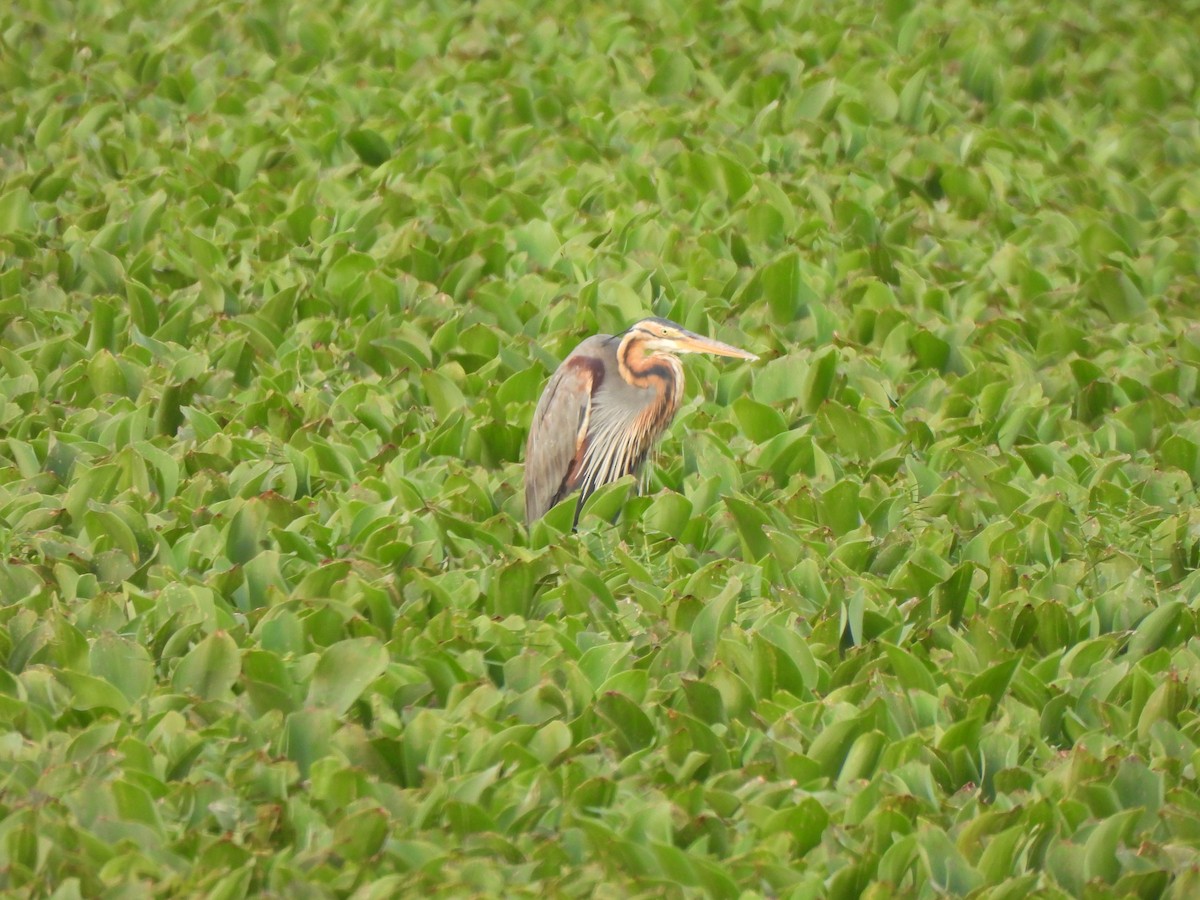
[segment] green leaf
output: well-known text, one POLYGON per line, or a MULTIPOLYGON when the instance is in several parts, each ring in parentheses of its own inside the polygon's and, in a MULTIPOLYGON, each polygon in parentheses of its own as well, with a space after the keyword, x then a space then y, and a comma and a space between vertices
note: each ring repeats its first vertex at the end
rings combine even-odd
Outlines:
POLYGON ((340 641, 326 648, 317 664, 309 689, 307 703, 313 706, 328 707, 337 715, 342 715, 385 670, 389 659, 386 648, 375 638, 365 637, 340 641))
POLYGON ((1108 315, 1113 322, 1126 322, 1137 318, 1147 312, 1148 304, 1142 294, 1123 271, 1111 268, 1103 268, 1092 277, 1086 286, 1087 293, 1108 315))
POLYGON ((553 226, 544 220, 536 219, 526 223, 515 230, 514 235, 518 251, 527 253, 532 261, 542 267, 549 267, 555 262, 559 255, 561 244, 553 226))
POLYGON ((608 692, 597 698, 597 713, 615 728, 614 734, 623 753, 627 754, 649 747, 655 740, 656 730, 650 719, 640 706, 624 695, 616 692, 608 692))
POLYGON ((1158 607, 1138 623, 1128 647, 1128 655, 1131 660, 1137 660, 1162 647, 1168 645, 1177 629, 1182 615, 1186 607, 1182 601, 1169 601, 1158 607))
POLYGON ((1083 847, 1083 873, 1087 880, 1097 879, 1111 884, 1120 876, 1122 869, 1117 852, 1119 845, 1131 835, 1134 827, 1141 816, 1141 810, 1134 809, 1118 813, 1103 820, 1089 835, 1083 847))
POLYGON ((996 664, 978 675, 967 684, 963 692, 965 699, 984 695, 990 699, 989 716, 994 714, 1000 700, 1007 691, 1021 663, 1019 655, 996 664))
POLYGON ((750 439, 758 443, 764 442, 788 429, 787 424, 780 412, 774 408, 755 401, 743 395, 734 401, 733 409, 741 428, 750 439))
POLYGON ((939 828, 928 826, 918 831, 918 843, 933 885, 936 890, 956 896, 964 896, 979 886, 982 880, 977 870, 970 866, 946 833, 939 828))
POLYGON ((767 820, 763 828, 764 834, 769 837, 779 833, 787 833, 793 842, 793 851, 796 857, 802 857, 820 844, 823 835, 830 822, 829 814, 816 798, 808 797, 795 804, 774 812, 767 820))
POLYGON ((837 347, 827 347, 820 350, 814 355, 807 372, 803 394, 805 411, 813 412, 825 401, 833 396, 833 390, 839 358, 837 347))
POLYGON ((266 650, 248 650, 242 656, 242 669, 247 693, 258 710, 264 713, 270 710, 277 710, 286 713, 294 709, 296 701, 295 687, 285 664, 279 654, 266 650))
POLYGON ((826 776, 835 777, 841 770, 855 741, 869 726, 867 717, 859 717, 831 722, 819 731, 809 747, 806 755, 815 762, 826 776))
POLYGON ((686 54, 678 50, 654 49, 652 56, 655 67, 655 72, 646 88, 648 95, 661 96, 686 93, 691 87, 695 77, 695 68, 686 54))
POLYGON ((627 476, 599 488, 588 497, 580 514, 580 522, 590 517, 606 522, 614 522, 626 505, 631 493, 636 485, 636 477, 627 476))
POLYGON ((763 365, 755 368, 753 388, 753 399, 762 404, 770 404, 804 397, 804 385, 809 372, 809 362, 799 354, 790 354, 769 361, 763 365))
POLYGON ((761 274, 763 294, 767 302, 774 321, 778 324, 785 324, 795 320, 803 307, 801 283, 800 262, 798 254, 794 252, 789 252, 775 260, 763 269, 761 274))
POLYGON ((932 695, 937 695, 937 684, 930 670, 910 652, 901 647, 883 643, 883 647, 890 665, 903 689, 923 691, 932 695))
POLYGON ((129 699, 127 695, 107 680, 90 676, 79 672, 68 670, 61 670, 56 673, 58 678, 70 691, 70 705, 73 709, 87 711, 98 709, 111 710, 119 714, 125 712, 129 706, 129 699))
POLYGON ((308 777, 312 764, 329 753, 334 731, 335 713, 328 708, 295 711, 286 717, 280 739, 280 751, 298 766, 301 777, 308 777))
POLYGON ((15 187, 0 195, 0 234, 9 234, 27 232, 35 230, 37 219, 31 195, 28 189, 24 187, 15 187))
POLYGON ((838 403, 831 401, 822 406, 817 415, 818 423, 823 434, 836 440, 840 449, 845 453, 862 462, 874 461, 886 450, 898 443, 900 438, 884 425, 838 403))
POLYGON ((734 497, 725 497, 724 502, 734 519, 738 534, 747 551, 747 557, 755 560, 763 558, 772 552, 771 543, 764 530, 772 524, 765 512, 753 504, 734 497))
POLYGON ((643 527, 647 533, 663 533, 679 539, 690 522, 693 511, 693 504, 683 495, 667 491, 657 495, 642 516, 643 527))
POLYGON ((91 360, 88 365, 88 377, 94 394, 98 397, 103 397, 107 395, 123 395, 128 390, 124 374, 118 362, 108 350, 104 349, 99 351, 91 360))
POLYGON ((334 844, 338 853, 349 860, 361 863, 367 861, 379 852, 392 827, 390 819, 385 810, 375 806, 368 806, 357 810, 343 817, 334 828, 334 844))
POLYGON ((729 581, 717 596, 706 602, 691 626, 692 648, 696 659, 702 666, 712 665, 718 641, 733 622, 737 604, 737 599, 742 587, 740 580, 735 577, 729 581))
POLYGON ((346 133, 345 139, 363 163, 376 167, 381 166, 392 157, 391 149, 383 137, 373 130, 365 128, 359 128, 346 133))
POLYGON ((239 652, 235 641, 225 631, 216 631, 203 639, 180 660, 172 676, 173 687, 177 691, 194 695, 205 700, 219 699, 227 696, 238 677, 241 669, 239 652))
POLYGON ((136 701, 147 695, 154 682, 154 662, 147 650, 140 644, 111 633, 105 633, 96 638, 90 645, 89 656, 91 673, 104 679, 119 689, 129 701, 136 701))

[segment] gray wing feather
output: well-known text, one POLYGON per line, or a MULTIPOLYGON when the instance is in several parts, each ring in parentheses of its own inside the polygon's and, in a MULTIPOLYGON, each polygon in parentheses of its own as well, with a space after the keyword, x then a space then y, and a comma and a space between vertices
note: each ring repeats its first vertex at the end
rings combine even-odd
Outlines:
POLYGON ((595 338, 580 345, 554 373, 540 399, 534 414, 526 447, 525 474, 526 518, 530 524, 549 510, 562 490, 565 480, 586 437, 591 406, 593 375, 590 367, 571 365, 571 360, 595 338))

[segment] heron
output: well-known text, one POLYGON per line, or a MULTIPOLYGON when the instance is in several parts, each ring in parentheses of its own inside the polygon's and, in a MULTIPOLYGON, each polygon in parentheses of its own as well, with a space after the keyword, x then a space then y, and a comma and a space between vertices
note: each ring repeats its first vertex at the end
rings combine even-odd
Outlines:
POLYGON ((665 318, 651 317, 640 320, 619 335, 598 334, 583 340, 566 358, 551 377, 537 405, 526 446, 525 469, 526 520, 530 525, 570 494, 579 490, 574 525, 588 496, 599 487, 638 471, 655 443, 667 429, 681 405, 684 385, 683 366, 676 354, 705 353, 755 361, 758 356, 728 344, 698 335, 665 318))

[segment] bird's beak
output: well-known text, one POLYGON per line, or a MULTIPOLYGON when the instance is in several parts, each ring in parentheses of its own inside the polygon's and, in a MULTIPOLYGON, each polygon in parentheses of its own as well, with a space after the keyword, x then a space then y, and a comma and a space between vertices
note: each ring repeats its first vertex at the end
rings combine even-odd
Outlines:
POLYGON ((759 356, 728 344, 708 338, 689 332, 684 332, 676 341, 676 351, 686 353, 695 352, 751 360, 757 360, 759 356))

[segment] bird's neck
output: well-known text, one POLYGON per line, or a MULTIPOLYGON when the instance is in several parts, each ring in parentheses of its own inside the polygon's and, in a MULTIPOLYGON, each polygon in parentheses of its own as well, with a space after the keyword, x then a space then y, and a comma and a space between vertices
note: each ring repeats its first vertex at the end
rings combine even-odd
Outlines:
POLYGON ((661 402, 673 410, 681 404, 683 389, 683 367, 678 357, 666 354, 647 353, 644 347, 630 335, 623 339, 618 349, 617 357, 619 373, 626 382, 638 388, 655 390, 661 402))

